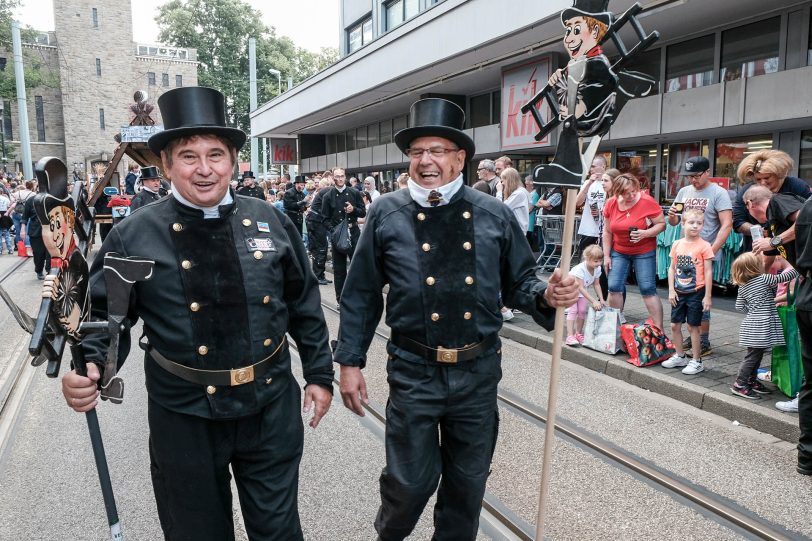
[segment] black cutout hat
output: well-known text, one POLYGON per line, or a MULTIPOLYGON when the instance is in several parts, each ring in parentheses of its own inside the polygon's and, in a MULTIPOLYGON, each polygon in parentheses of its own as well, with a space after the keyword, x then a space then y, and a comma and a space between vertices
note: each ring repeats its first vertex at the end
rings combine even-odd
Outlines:
POLYGON ((57 207, 67 207, 75 216, 75 204, 73 200, 70 196, 59 198, 51 194, 45 193, 37 193, 32 203, 34 207, 35 212, 40 223, 44 228, 49 222, 49 215, 52 210, 57 207))
POLYGON ((422 137, 440 137, 448 139, 466 151, 466 160, 472 159, 475 153, 475 144, 472 138, 462 131, 465 120, 465 113, 459 106, 447 100, 438 98, 427 98, 416 101, 410 108, 408 127, 398 132, 395 136, 395 142, 399 149, 405 153, 413 140, 422 137))
POLYGON ((608 9, 609 0, 574 0, 573 6, 562 11, 561 16, 562 25, 567 20, 573 17, 579 16, 590 17, 600 21, 607 25, 611 25, 613 20, 613 14, 608 9))
POLYGON ((141 172, 140 179, 142 181, 152 179, 156 179, 160 178, 160 173, 158 168, 154 166, 149 166, 145 167, 140 167, 140 174, 141 172))
POLYGON ((246 135, 241 129, 226 126, 226 109, 225 96, 215 89, 204 87, 182 87, 167 91, 158 98, 158 104, 164 124, 164 130, 151 136, 148 141, 149 148, 158 156, 171 139, 202 134, 211 134, 223 136, 230 140, 239 151, 246 141, 246 135))

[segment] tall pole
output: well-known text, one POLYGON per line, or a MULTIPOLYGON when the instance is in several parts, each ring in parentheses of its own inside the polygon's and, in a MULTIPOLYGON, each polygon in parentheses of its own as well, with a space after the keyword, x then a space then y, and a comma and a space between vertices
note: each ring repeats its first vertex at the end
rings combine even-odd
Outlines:
POLYGON ((18 21, 12 21, 12 33, 14 66, 18 107, 19 124, 22 158, 22 164, 25 179, 34 179, 34 174, 33 169, 29 134, 27 104, 22 55, 20 31, 20 25, 18 21))
MULTIPOLYGON (((256 62, 256 42, 255 38, 249 38, 249 66, 250 88, 250 112, 257 110, 257 85, 256 62)), ((250 149, 251 155, 251 171, 258 171, 258 162, 259 150, 258 146, 259 142, 257 138, 252 136, 250 149)))

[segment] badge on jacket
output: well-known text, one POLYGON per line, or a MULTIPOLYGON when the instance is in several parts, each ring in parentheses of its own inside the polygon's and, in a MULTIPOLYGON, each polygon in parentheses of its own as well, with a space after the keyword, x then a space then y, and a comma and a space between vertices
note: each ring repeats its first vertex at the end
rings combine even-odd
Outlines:
POLYGON ((261 222, 257 221, 256 223, 258 231, 260 232, 264 232, 268 233, 270 232, 269 225, 267 222, 261 222))
POLYGON ((246 242, 249 252, 259 251, 262 252, 278 252, 271 238, 247 238, 246 242))

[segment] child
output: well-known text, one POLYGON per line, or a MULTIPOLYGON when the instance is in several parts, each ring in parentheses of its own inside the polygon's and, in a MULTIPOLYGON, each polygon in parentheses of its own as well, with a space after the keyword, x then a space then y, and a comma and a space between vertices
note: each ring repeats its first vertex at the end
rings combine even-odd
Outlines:
POLYGON ((591 305, 594 310, 600 310, 606 304, 603 295, 599 281, 603 259, 603 251, 599 245, 589 245, 582 253, 583 261, 571 269, 570 274, 577 279, 579 286, 579 297, 576 303, 567 309, 567 327, 568 335, 565 343, 570 346, 579 346, 584 342, 583 328, 587 313, 587 302, 591 305), (596 298, 591 298, 587 290, 590 286, 594 287, 596 298))
POLYGON ((0 256, 3 252, 4 246, 10 256, 12 253, 12 238, 11 240, 10 230, 13 225, 13 220, 10 215, 7 208, 0 213, 0 256))
POLYGON ((700 329, 703 312, 711 309, 712 277, 712 262, 714 255, 711 245, 700 237, 704 222, 704 213, 701 209, 692 208, 684 211, 682 218, 682 230, 684 237, 675 241, 672 245, 670 252, 671 264, 668 271, 669 301, 672 305, 671 318, 672 339, 676 350, 674 355, 662 363, 662 367, 669 368, 684 367, 682 373, 688 375, 698 374, 705 369, 701 358, 701 342, 700 329), (692 359, 688 361, 684 352, 681 326, 686 320, 691 340, 692 359))
POLYGON ((770 392, 757 378, 757 370, 762 360, 763 354, 774 346, 785 344, 782 327, 775 304, 775 284, 792 281, 800 275, 794 268, 777 275, 763 274, 763 263, 761 257, 751 252, 745 252, 733 262, 731 275, 734 283, 739 286, 738 294, 735 306, 737 310, 746 314, 740 325, 739 345, 747 348, 747 353, 739 368, 736 380, 731 388, 732 393, 748 399, 760 399, 760 395, 770 392))

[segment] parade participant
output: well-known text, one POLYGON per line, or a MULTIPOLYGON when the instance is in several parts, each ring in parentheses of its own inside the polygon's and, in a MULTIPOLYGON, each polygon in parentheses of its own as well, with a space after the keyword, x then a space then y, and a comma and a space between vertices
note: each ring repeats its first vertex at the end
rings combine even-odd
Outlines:
POLYGON ((140 181, 142 184, 142 189, 136 196, 132 198, 130 205, 130 213, 141 207, 156 201, 163 197, 160 193, 161 189, 161 180, 158 168, 154 166, 149 166, 141 168, 140 181))
MULTIPOLYGON (((732 205, 729 195, 725 189, 718 185, 710 182, 710 162, 705 156, 695 156, 686 160, 680 174, 688 179, 689 184, 679 190, 668 212, 668 223, 673 226, 679 225, 683 211, 691 209, 702 210, 704 217, 704 224, 701 231, 701 238, 711 244, 714 255, 714 261, 721 265, 723 253, 722 249, 730 234, 733 226, 732 205)), ((701 354, 706 355, 711 352, 709 333, 711 312, 708 310, 703 312, 700 330, 701 354)), ((683 347, 690 348, 690 335, 683 347)))
MULTIPOLYGON (((90 281, 93 319, 107 319, 103 261, 108 252, 145 257, 155 261, 152 279, 134 284, 129 303, 128 321, 143 319, 146 381, 148 394, 151 472, 159 517, 166 539, 234 540, 230 466, 236 481, 246 530, 250 539, 303 539, 297 508, 298 473, 303 444, 300 389, 292 374, 285 334, 289 333, 298 346, 305 382, 304 409, 315 409, 310 426, 315 428, 330 406, 333 373, 319 294, 299 232, 288 219, 256 198, 236 197, 229 187, 238 152, 247 138, 240 129, 226 127, 225 98, 219 91, 201 87, 184 87, 166 91, 158 100, 165 129, 149 138, 150 149, 162 159, 164 174, 172 181, 172 196, 145 207, 113 229, 93 261, 90 281)), ((88 378, 71 372, 63 378, 63 392, 69 406, 80 413, 96 407, 96 385, 107 354, 107 336, 98 334, 86 337, 83 344, 88 365, 88 378)))
POLYGON ((331 245, 334 279, 334 284, 337 306, 340 306, 340 301, 347 274, 347 269, 357 244, 360 232, 357 222, 358 218, 362 218, 367 214, 359 191, 351 188, 346 183, 346 174, 343 168, 338 167, 332 170, 334 186, 327 191, 323 197, 322 202, 321 213, 324 217, 328 231, 332 231, 346 215, 352 244, 349 253, 343 253, 337 250, 335 245, 331 245))
POLYGON ((327 256, 328 241, 327 236, 327 229, 325 225, 325 217, 321 214, 322 200, 325 194, 332 185, 332 181, 326 178, 319 181, 318 189, 308 210, 306 216, 306 222, 308 234, 308 246, 312 262, 312 269, 317 278, 320 285, 326 285, 333 282, 326 278, 325 271, 327 256))
POLYGON ((244 172, 241 180, 242 186, 237 189, 236 193, 243 196, 254 197, 258 199, 265 200, 265 195, 263 189, 256 185, 253 171, 248 170, 244 172))
POLYGON ((304 214, 312 201, 314 195, 305 195, 304 190, 306 182, 305 177, 298 174, 295 178, 294 186, 285 191, 283 202, 283 207, 287 215, 291 220, 301 235, 303 228, 304 214))
MULTIPOLYGON (((20 227, 21 240, 28 242, 33 253, 34 263, 34 270, 38 279, 43 280, 50 271, 51 267, 51 260, 48 256, 48 252, 43 240, 42 226, 36 216, 36 210, 34 206, 34 202, 35 196, 30 196, 25 201, 20 227)), ((37 182, 33 182, 32 187, 38 190, 37 182)))
POLYGON ((500 293, 506 304, 519 308, 547 329, 552 329, 556 306, 570 306, 578 297, 575 278, 563 279, 555 272, 548 285, 536 278, 532 253, 513 214, 501 201, 466 186, 461 172, 475 149, 473 140, 463 132, 464 113, 457 105, 442 99, 430 98, 418 101, 410 108, 409 127, 395 134, 395 143, 410 159, 408 188, 379 199, 371 208, 347 280, 354 285, 342 294, 340 328, 334 360, 341 365, 341 394, 346 407, 363 416, 362 402, 367 402, 366 384, 361 370, 366 364, 366 354, 384 308, 382 288, 387 284, 386 320, 391 329, 387 370, 390 384, 386 434, 386 465, 380 479, 382 503, 374 524, 381 540, 402 540, 410 534, 424 507, 440 482, 434 514, 435 539, 462 541, 476 538, 480 508, 497 436, 498 413, 495 395, 501 374, 501 348, 498 333, 503 321, 497 304, 500 293))

